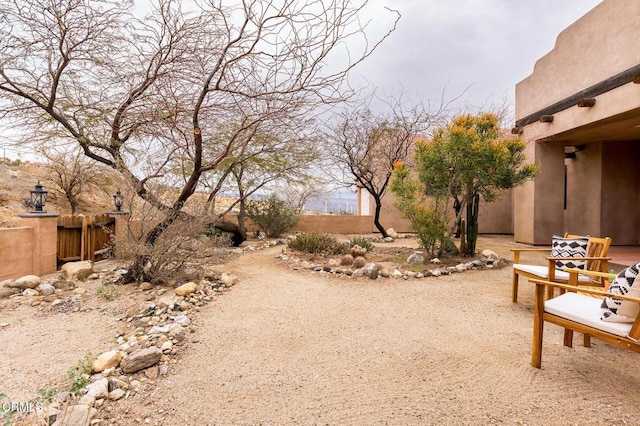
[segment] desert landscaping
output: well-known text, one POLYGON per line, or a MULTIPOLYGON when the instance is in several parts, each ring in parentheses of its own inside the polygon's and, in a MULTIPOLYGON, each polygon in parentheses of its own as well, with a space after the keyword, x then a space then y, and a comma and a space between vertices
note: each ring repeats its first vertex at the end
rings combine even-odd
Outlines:
POLYGON ((582 0, 573 2, 505 4, 398 1, 200 1, 108 2, 81 0, 0 1, 0 426, 435 425, 636 425, 640 403, 640 299, 639 170, 634 161, 640 154, 640 68, 635 46, 640 26, 640 2, 629 0, 582 0))
MULTIPOLYGON (((250 240, 219 263, 208 267, 206 276, 191 293, 179 297, 178 282, 174 287, 131 284, 115 287, 107 300, 99 289, 103 277, 119 273, 117 265, 109 262, 95 266, 95 274, 77 282, 75 288, 57 292, 51 303, 36 295, 14 296, 0 301, 0 337, 10 344, 0 347, 2 390, 13 401, 28 401, 38 397, 38 389, 69 390, 68 370, 90 353, 96 356, 116 349, 126 355, 139 344, 162 352, 155 365, 125 374, 123 365, 92 376, 89 383, 109 383, 104 392, 89 384, 96 397, 79 396, 54 403, 63 419, 80 400, 90 401, 91 425, 254 424, 633 424, 633 415, 627 408, 640 403, 636 390, 640 377, 631 368, 636 355, 596 341, 590 348, 562 346, 562 329, 548 326, 542 370, 530 367, 532 308, 532 289, 524 287, 518 304, 510 302, 510 266, 456 272, 438 277, 373 279, 315 270, 276 241, 250 240)), ((507 236, 481 236, 478 248, 491 250, 508 260, 510 247, 518 246, 507 236)), ((375 243, 375 247, 417 248, 414 238, 398 238, 392 243, 375 243)), ((25 417, 20 424, 35 424, 33 418, 25 417)))

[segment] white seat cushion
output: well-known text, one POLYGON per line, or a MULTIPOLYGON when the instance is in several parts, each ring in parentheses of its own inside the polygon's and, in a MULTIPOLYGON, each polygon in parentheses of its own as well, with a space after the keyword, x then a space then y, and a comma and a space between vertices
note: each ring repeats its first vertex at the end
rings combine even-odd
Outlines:
POLYGON ((569 292, 546 301, 544 307, 545 312, 567 319, 586 325, 590 327, 623 337, 627 337, 631 329, 632 324, 626 323, 605 322, 601 320, 601 307, 602 300, 600 299, 576 293, 569 292))
MULTIPOLYGON (((522 264, 514 264, 513 267, 516 270, 524 272, 535 275, 543 279, 548 279, 548 268, 549 267, 545 266, 522 264)), ((560 281, 564 281, 568 282, 570 274, 562 270, 555 269, 555 280, 560 281)), ((592 282, 591 278, 585 275, 580 274, 578 277, 578 282, 583 283, 590 283, 592 282)))

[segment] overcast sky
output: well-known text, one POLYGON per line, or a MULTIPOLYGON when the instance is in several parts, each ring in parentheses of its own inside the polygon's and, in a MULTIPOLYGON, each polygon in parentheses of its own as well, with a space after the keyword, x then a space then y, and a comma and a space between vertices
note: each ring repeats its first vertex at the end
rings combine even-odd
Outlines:
POLYGON ((458 105, 462 108, 469 103, 472 109, 487 105, 503 103, 503 99, 513 106, 516 83, 532 73, 536 61, 551 50, 559 33, 601 2, 601 0, 373 0, 373 5, 378 9, 385 6, 399 11, 402 15, 397 30, 355 73, 367 78, 379 91, 403 91, 426 100, 439 98, 444 89, 446 99, 457 97, 468 87, 462 100, 458 105))

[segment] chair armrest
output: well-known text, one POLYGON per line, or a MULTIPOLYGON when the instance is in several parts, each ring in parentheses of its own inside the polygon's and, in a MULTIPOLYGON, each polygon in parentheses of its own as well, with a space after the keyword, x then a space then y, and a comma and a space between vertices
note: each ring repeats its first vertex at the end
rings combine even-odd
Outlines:
POLYGON ((537 279, 532 279, 529 280, 537 285, 549 286, 557 288, 561 288, 567 291, 575 292, 579 292, 585 294, 589 294, 595 296, 608 297, 612 297, 616 299, 629 301, 631 302, 640 303, 640 298, 626 295, 613 294, 608 292, 587 287, 583 287, 560 283, 537 279))
POLYGON ((571 274, 578 274, 590 276, 600 278, 605 278, 611 280, 613 279, 618 275, 614 273, 595 271, 578 269, 574 268, 562 268, 562 270, 571 274))
POLYGON ((549 249, 541 248, 511 248, 513 249, 509 249, 513 252, 514 256, 513 261, 514 264, 520 263, 520 255, 522 252, 539 253, 550 253, 552 249, 548 248, 549 249))
POLYGON ((510 250, 513 252, 549 252, 552 250, 549 248, 511 248, 510 250))

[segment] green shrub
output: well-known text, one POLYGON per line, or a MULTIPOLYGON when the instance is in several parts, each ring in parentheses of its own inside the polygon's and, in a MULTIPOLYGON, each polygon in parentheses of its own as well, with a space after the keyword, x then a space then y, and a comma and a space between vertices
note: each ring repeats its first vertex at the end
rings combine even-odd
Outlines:
POLYGON ((303 234, 305 233, 295 236, 297 237, 289 242, 288 246, 293 250, 314 254, 321 254, 330 255, 347 253, 349 248, 349 244, 343 244, 338 242, 335 237, 324 233, 319 233, 303 234))
POLYGON ((373 246, 371 242, 367 239, 361 236, 357 236, 352 238, 349 240, 349 246, 352 247, 356 245, 362 247, 368 251, 366 252, 368 252, 373 250, 373 246))
POLYGON ((90 352, 87 352, 83 358, 79 360, 77 364, 69 369, 67 373, 67 377, 71 383, 71 387, 69 391, 72 396, 77 396, 81 390, 85 388, 89 382, 89 378, 92 371, 95 358, 90 352))
POLYGON ((111 300, 117 294, 117 289, 116 284, 108 280, 103 280, 103 282, 98 286, 97 291, 97 295, 106 300, 111 300))
POLYGON ((246 216, 270 238, 278 237, 295 226, 298 222, 299 218, 299 214, 297 210, 282 200, 278 199, 275 195, 271 195, 266 201, 249 201, 246 205, 246 216))

